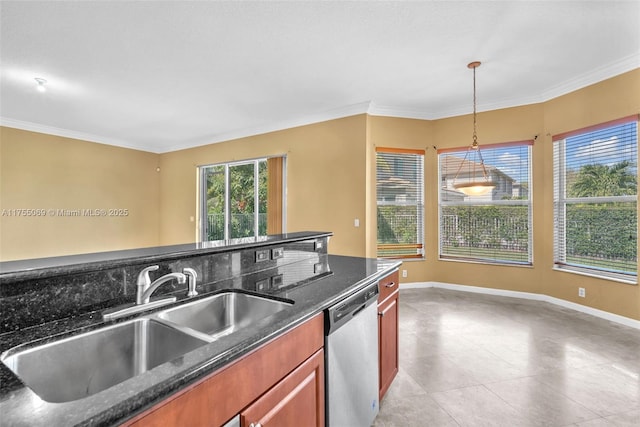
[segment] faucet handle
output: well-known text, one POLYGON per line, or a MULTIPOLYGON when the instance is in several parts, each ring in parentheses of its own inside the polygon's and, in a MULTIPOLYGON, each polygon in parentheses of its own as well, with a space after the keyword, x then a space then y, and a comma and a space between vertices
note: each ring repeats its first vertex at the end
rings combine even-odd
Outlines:
POLYGON ((139 286, 145 286, 145 287, 151 284, 151 280, 149 276, 149 272, 159 270, 159 266, 157 265, 153 265, 155 266, 150 266, 145 268, 138 273, 137 284, 139 286))
POLYGON ((194 269, 190 268, 183 268, 182 272, 188 279, 188 291, 187 295, 188 297, 192 297, 198 295, 198 292, 196 291, 197 277, 197 273, 194 269))

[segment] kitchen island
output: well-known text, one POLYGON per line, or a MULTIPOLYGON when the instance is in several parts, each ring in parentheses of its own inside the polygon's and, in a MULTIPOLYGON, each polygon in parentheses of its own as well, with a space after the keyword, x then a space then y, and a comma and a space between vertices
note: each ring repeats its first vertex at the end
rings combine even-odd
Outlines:
MULTIPOLYGON (((119 425, 238 360, 317 316, 327 308, 351 294, 397 270, 400 263, 373 259, 327 255, 326 247, 330 233, 308 232, 271 237, 259 242, 231 242, 169 253, 149 253, 134 257, 71 263, 66 266, 46 266, 39 268, 6 270, 3 265, 0 273, 3 311, 3 328, 0 338, 0 351, 5 352, 17 346, 32 346, 103 327, 115 321, 104 322, 102 315, 104 310, 132 299, 132 291, 114 292, 113 287, 121 288, 123 282, 129 284, 144 265, 159 264, 162 271, 174 271, 188 265, 196 269, 200 278, 198 282, 199 299, 230 289, 294 302, 289 307, 239 330, 193 350, 180 357, 99 392, 73 401, 54 403, 44 401, 28 387, 4 363, 0 367, 0 411, 3 425, 66 425, 119 425), (90 280, 108 281, 120 277, 116 286, 112 283, 100 290, 91 286, 90 280), (78 304, 57 304, 52 299, 57 295, 72 298, 78 304), (52 311, 41 305, 48 299, 52 305, 65 306, 52 311), (269 250, 268 259, 259 259, 269 250)), ((177 306, 193 299, 184 296, 184 286, 169 285, 167 293, 178 297, 177 306)), ((132 316, 119 321, 131 320, 132 316)))

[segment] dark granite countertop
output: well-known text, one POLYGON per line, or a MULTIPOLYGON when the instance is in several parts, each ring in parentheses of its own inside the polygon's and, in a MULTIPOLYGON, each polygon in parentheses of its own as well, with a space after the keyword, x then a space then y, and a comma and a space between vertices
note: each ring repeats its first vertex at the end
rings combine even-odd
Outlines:
MULTIPOLYGON (((93 395, 75 401, 62 403, 50 403, 42 400, 19 380, 6 366, 0 364, 0 403, 1 425, 6 426, 79 426, 116 425, 170 396, 188 384, 218 369, 308 319, 354 292, 397 269, 401 262, 341 256, 327 256, 328 271, 312 280, 304 280, 268 294, 294 301, 292 306, 234 333, 189 352, 183 356, 93 395)), ((18 344, 55 337, 97 328, 111 322, 103 322, 100 311, 72 318, 36 326, 2 335, 0 342, 0 351, 4 351, 18 344)), ((210 295, 228 289, 243 289, 245 280, 228 279, 207 286, 210 295)), ((283 267, 284 271, 296 269, 297 262, 283 267)))

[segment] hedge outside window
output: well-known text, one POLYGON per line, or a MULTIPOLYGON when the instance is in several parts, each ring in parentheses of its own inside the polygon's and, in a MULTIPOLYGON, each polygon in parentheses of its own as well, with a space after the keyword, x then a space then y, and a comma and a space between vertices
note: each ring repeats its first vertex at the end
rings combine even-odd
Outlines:
POLYGON ((637 115, 559 135, 553 136, 554 152, 554 262, 556 268, 585 273, 635 283, 637 276, 637 115))
POLYGON ((532 228, 531 181, 531 152, 532 140, 480 146, 482 156, 487 177, 496 187, 486 195, 468 196, 455 189, 453 185, 470 181, 482 181, 484 172, 480 163, 464 157, 469 147, 438 150, 439 172, 439 249, 440 259, 447 259, 497 263, 530 265, 532 261, 532 228))
POLYGON ((418 150, 383 148, 376 148, 376 155, 377 223, 377 256, 383 258, 424 258, 423 245, 424 185, 424 151, 418 150))

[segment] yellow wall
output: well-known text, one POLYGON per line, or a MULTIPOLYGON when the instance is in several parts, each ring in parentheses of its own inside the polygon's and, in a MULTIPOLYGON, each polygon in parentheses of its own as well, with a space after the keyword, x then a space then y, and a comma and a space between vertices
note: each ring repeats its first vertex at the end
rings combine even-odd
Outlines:
MULTIPOLYGON (((544 294, 627 317, 640 320, 640 286, 553 270, 553 168, 552 135, 589 126, 640 112, 640 69, 630 72, 543 103, 478 113, 478 132, 480 144, 536 139, 533 148, 533 233, 534 267, 518 267, 438 260, 437 177, 437 154, 433 146, 440 148, 459 147, 471 144, 472 120, 468 115, 426 122, 386 117, 370 117, 368 125, 368 150, 375 146, 415 148, 427 148, 425 159, 425 261, 406 261, 402 268, 408 271, 406 282, 433 281, 544 294), (586 298, 578 298, 578 287, 586 288, 586 298)), ((369 192, 375 192, 375 176, 369 176, 369 192)), ((369 231, 375 235, 375 227, 369 231)))
POLYGON ((359 115, 190 149, 182 150, 161 155, 161 197, 162 203, 161 244, 172 244, 195 240, 197 223, 190 218, 196 216, 197 178, 197 166, 239 160, 280 155, 286 155, 286 228, 287 232, 310 230, 334 232, 329 247, 333 254, 363 256, 367 226, 365 220, 365 159, 366 115, 359 115), (354 227, 354 221, 357 217, 360 221, 360 228, 354 227))
POLYGON ((438 260, 437 184, 437 148, 465 146, 471 142, 472 124, 470 115, 431 121, 360 115, 159 155, 4 128, 2 132, 2 208, 35 207, 56 208, 127 207, 133 212, 129 218, 93 219, 46 218, 41 220, 1 217, 1 259, 7 259, 161 244, 192 242, 197 239, 197 166, 278 155, 287 155, 287 231, 316 230, 334 232, 329 247, 330 253, 357 256, 375 256, 376 230, 375 190, 375 146, 425 149, 425 240, 426 260, 406 262, 402 268, 408 271, 406 282, 435 281, 546 294, 613 313, 640 320, 640 287, 553 270, 552 150, 551 135, 580 128, 640 112, 640 70, 635 70, 543 103, 479 113, 478 132, 480 143, 484 144, 537 138, 533 147, 533 197, 534 267, 501 266, 438 260), (586 288, 587 298, 577 298, 577 287, 586 288), (42 190, 44 183, 52 184, 53 190, 42 190), (353 227, 355 218, 360 219, 360 228, 353 227), (161 172, 154 171, 159 161, 161 172))
POLYGON ((159 182, 156 170, 159 156, 155 154, 9 128, 0 127, 0 208, 3 214, 0 218, 0 261, 133 248, 158 245, 159 217, 159 182), (128 209, 127 216, 62 216, 56 210, 113 209, 128 209), (45 209, 46 216, 11 216, 11 209, 45 209))

